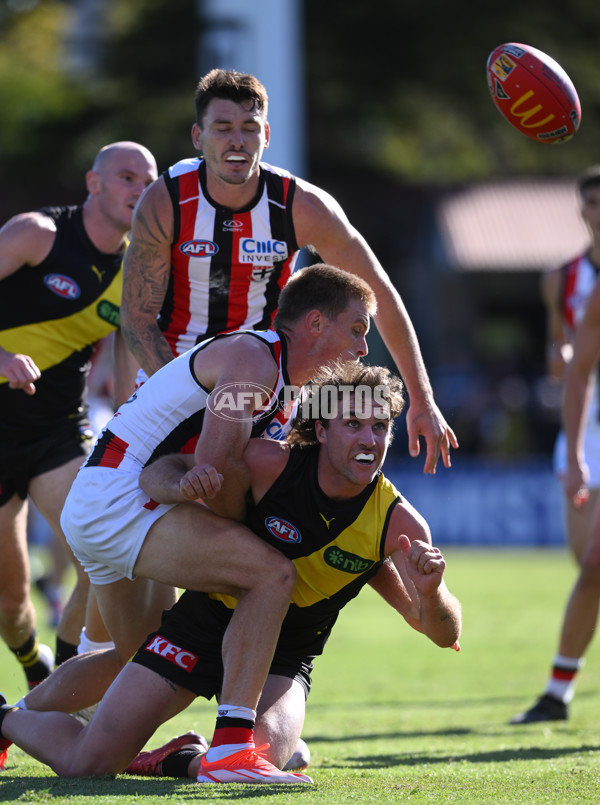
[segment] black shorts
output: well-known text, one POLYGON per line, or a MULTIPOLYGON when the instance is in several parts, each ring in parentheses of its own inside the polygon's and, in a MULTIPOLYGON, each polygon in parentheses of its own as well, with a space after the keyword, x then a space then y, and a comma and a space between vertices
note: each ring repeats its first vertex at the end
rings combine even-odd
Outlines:
POLYGON ((95 437, 87 421, 75 421, 67 420, 64 424, 28 442, 0 439, 0 506, 5 505, 14 494, 18 494, 21 499, 26 499, 28 492, 29 482, 33 478, 67 463, 76 457, 86 458, 95 437))
MULTIPOLYGON (((150 669, 172 682, 208 700, 220 693, 223 679, 223 670, 221 650, 223 636, 232 614, 226 606, 203 593, 186 591, 171 609, 163 613, 161 628, 149 636, 131 660, 150 669)), ((311 687, 312 657, 292 657, 280 654, 276 651, 269 673, 294 679, 302 686, 307 698, 311 687)))

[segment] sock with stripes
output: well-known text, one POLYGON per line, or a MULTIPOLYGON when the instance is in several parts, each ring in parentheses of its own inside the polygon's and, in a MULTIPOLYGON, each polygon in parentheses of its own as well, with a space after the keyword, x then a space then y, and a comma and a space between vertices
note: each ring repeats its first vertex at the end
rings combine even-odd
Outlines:
POLYGON ((48 664, 47 659, 40 654, 40 648, 37 633, 35 630, 26 641, 19 648, 11 648, 11 650, 16 656, 24 671, 30 688, 38 684, 46 678, 52 672, 52 667, 48 664))
POLYGON ((253 732, 257 712, 249 708, 229 705, 219 705, 215 731, 206 758, 207 762, 214 762, 243 749, 254 748, 254 736, 253 732))
POLYGON ((578 672, 584 664, 584 658, 572 658, 557 654, 554 659, 551 674, 546 687, 545 694, 552 696, 566 704, 570 702, 574 696, 576 679, 578 672))

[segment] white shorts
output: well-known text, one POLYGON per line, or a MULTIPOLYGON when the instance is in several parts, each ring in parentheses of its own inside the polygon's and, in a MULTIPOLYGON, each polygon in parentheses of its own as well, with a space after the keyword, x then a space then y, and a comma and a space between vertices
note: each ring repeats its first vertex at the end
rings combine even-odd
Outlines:
POLYGON ((67 497, 61 516, 61 525, 68 543, 76 557, 94 584, 108 584, 125 578, 134 579, 133 568, 150 527, 161 517, 177 504, 156 504, 138 487, 139 474, 105 467, 89 467, 80 470, 67 497))
MULTIPOLYGON (((600 424, 595 417, 588 417, 584 437, 584 454, 586 463, 589 469, 589 488, 593 489, 600 488, 600 424)), ((566 438, 562 429, 558 435, 555 444, 553 456, 553 465, 555 474, 560 480, 566 471, 567 466, 566 447, 566 438)))

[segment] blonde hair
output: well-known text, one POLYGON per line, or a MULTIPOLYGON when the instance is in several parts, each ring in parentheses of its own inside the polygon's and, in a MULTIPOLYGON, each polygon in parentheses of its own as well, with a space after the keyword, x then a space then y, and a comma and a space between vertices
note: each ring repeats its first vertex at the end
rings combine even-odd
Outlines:
MULTIPOLYGON (((405 406, 404 385, 401 379, 385 367, 364 365, 356 362, 337 362, 320 370, 308 388, 308 394, 317 394, 325 387, 338 389, 338 399, 342 398, 342 389, 351 391, 365 386, 373 391, 377 390, 377 397, 389 405, 389 414, 392 421, 399 416, 405 406)), ((309 445, 318 443, 315 429, 317 420, 327 429, 330 420, 313 415, 314 407, 306 406, 309 416, 305 415, 301 404, 299 416, 294 419, 287 441, 291 444, 309 445)))

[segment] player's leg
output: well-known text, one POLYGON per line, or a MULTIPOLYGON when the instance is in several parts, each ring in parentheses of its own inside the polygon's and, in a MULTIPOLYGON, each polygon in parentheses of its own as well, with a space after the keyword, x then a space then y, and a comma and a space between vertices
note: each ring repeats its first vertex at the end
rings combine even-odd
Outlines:
MULTIPOLYGON (((584 655, 594 635, 597 621, 600 602, 600 515, 598 489, 595 489, 592 497, 583 508, 581 517, 568 518, 570 544, 580 563, 580 571, 568 601, 562 622, 558 650, 554 657, 550 673, 543 694, 530 709, 513 717, 510 723, 517 724, 568 719, 568 706, 573 698, 578 674, 584 663, 584 655)), ((569 509, 574 508, 567 502, 569 509)))
POLYGON ((246 527, 215 515, 206 509, 194 504, 181 504, 171 509, 153 524, 145 540, 134 568, 136 574, 191 589, 228 594, 237 597, 238 603, 223 641, 224 677, 221 702, 243 704, 255 710, 269 668, 282 620, 290 601, 295 582, 295 571, 292 563, 280 553, 260 540, 246 527))
POLYGON ((580 567, 580 574, 568 600, 563 619, 557 653, 554 658, 545 693, 568 705, 573 698, 578 673, 584 664, 584 655, 594 635, 598 612, 598 598, 594 590, 600 593, 600 579, 594 567, 597 563, 598 552, 600 548, 600 530, 594 523, 599 496, 599 488, 590 489, 590 497, 585 506, 577 510, 568 502, 567 522, 569 543, 580 567), (590 611, 589 606, 596 607, 590 611))
POLYGON ((164 581, 173 580, 173 573, 177 573, 177 582, 188 589, 222 593, 235 597, 238 602, 222 640, 223 682, 216 726, 208 753, 202 757, 198 782, 271 782, 276 783, 309 782, 310 778, 281 771, 255 750, 254 729, 258 700, 268 672, 284 614, 288 608, 295 582, 295 570, 292 563, 241 525, 216 516, 205 508, 192 504, 182 504, 175 507, 154 523, 147 536, 135 566, 136 573, 158 577, 164 581))
POLYGON ((158 629, 163 611, 172 607, 176 600, 176 589, 172 586, 160 583, 147 578, 139 577, 133 580, 125 579, 108 584, 92 584, 100 614, 114 643, 121 667, 126 664, 149 633, 158 629))
POLYGON ((87 652, 73 657, 57 668, 46 681, 24 699, 29 710, 74 712, 86 709, 98 703, 117 675, 149 633, 158 628, 163 610, 170 608, 175 601, 175 589, 141 578, 132 581, 126 578, 110 584, 93 586, 103 619, 109 629, 115 645, 113 649, 87 652))
POLYGON ((172 684, 150 670, 135 664, 128 664, 117 678, 100 704, 96 713, 88 725, 84 727, 76 720, 62 713, 19 710, 8 712, 2 722, 2 737, 13 742, 38 760, 51 766, 56 773, 62 776, 79 776, 109 774, 121 772, 145 744, 160 724, 177 714, 191 703, 195 695, 180 687, 172 684))
POLYGON ((242 526, 218 517, 195 504, 183 504, 166 512, 149 530, 135 565, 136 580, 123 579, 107 584, 94 583, 93 587, 103 620, 116 645, 116 650, 79 655, 61 666, 36 697, 25 699, 29 708, 73 711, 88 707, 98 701, 118 671, 134 652, 147 634, 159 627, 161 612, 175 602, 175 590, 169 584, 211 591, 222 591, 240 598, 240 604, 232 620, 233 628, 223 648, 227 679, 232 680, 226 689, 229 700, 255 708, 268 667, 281 622, 290 600, 294 582, 293 565, 242 526), (160 579, 158 584, 151 581, 152 577, 160 579))
MULTIPOLYGON (((268 742, 271 746, 262 753, 276 768, 281 768, 292 756, 299 742, 305 715, 305 690, 299 683, 291 678, 270 674, 267 679, 259 702, 255 730, 255 741, 258 747, 268 742)), ((167 776, 170 769, 179 768, 179 775, 171 771, 170 776, 186 776, 194 780, 201 771, 201 759, 206 753, 205 747, 200 745, 183 749, 178 747, 176 742, 172 741, 152 752, 143 753, 151 759, 152 754, 159 758, 161 762, 152 771, 135 769, 133 763, 129 773, 150 774, 157 776, 167 776)), ((143 767, 145 758, 141 756, 137 765, 143 767)), ((185 740, 185 735, 178 741, 185 740)))
POLYGON ((22 665, 30 688, 44 679, 52 671, 53 661, 49 651, 40 653, 36 630, 36 614, 30 598, 30 573, 27 544, 27 502, 17 494, 12 494, 0 507, 0 635, 22 665))
POLYGON ((296 679, 269 673, 259 703, 255 731, 255 742, 259 745, 269 743, 269 748, 264 755, 276 766, 283 769, 296 751, 304 724, 305 716, 306 690, 296 679))
POLYGON ((78 456, 55 468, 41 474, 30 480, 29 494, 58 537, 71 561, 76 573, 76 583, 66 604, 57 629, 57 637, 76 648, 84 623, 89 587, 89 578, 68 547, 60 523, 60 515, 68 492, 83 460, 83 456, 78 456))
POLYGON ((579 575, 570 597, 564 619, 559 648, 559 653, 567 657, 582 658, 594 635, 596 627, 600 602, 600 507, 596 505, 592 513, 590 532, 591 538, 581 560, 581 566, 579 575))
POLYGON ((586 505, 578 509, 574 507, 565 492, 565 498, 564 502, 565 510, 565 521, 568 544, 579 566, 580 565, 584 554, 592 538, 592 532, 591 527, 593 514, 598 498, 599 492, 599 488, 593 488, 589 490, 590 497, 586 505))
POLYGON ((63 663, 51 673, 49 677, 27 694, 23 699, 26 709, 36 711, 60 711, 66 713, 72 713, 83 710, 98 703, 123 666, 123 664, 115 648, 110 650, 87 652, 73 657, 63 663))

